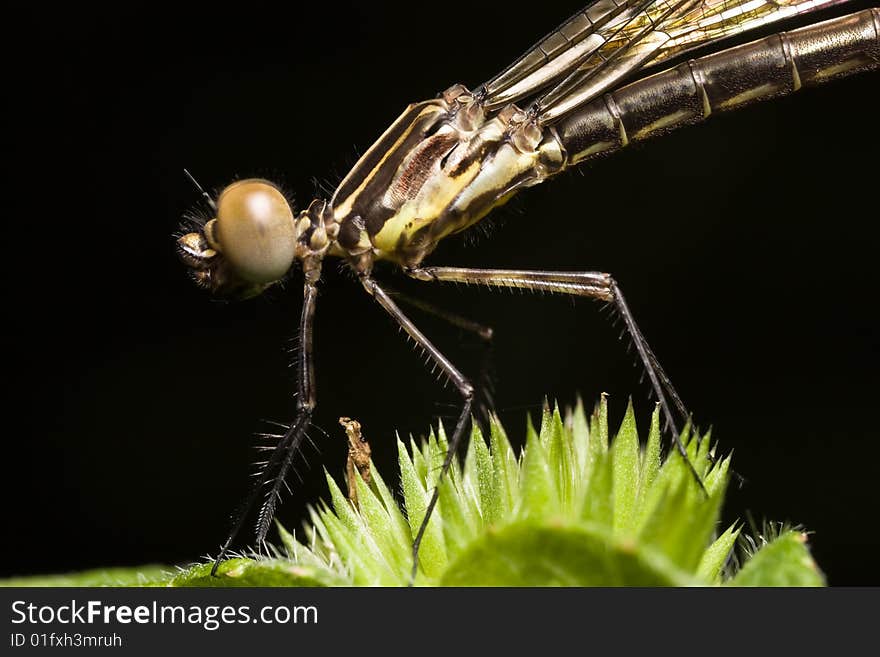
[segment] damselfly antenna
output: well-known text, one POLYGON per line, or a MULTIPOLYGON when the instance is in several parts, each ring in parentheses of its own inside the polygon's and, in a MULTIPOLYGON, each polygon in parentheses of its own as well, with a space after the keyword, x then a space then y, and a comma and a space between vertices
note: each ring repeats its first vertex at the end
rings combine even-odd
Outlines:
POLYGON ((217 206, 215 202, 211 197, 200 185, 191 173, 185 168, 183 168, 184 173, 196 188, 201 195, 209 206, 215 213, 217 210, 217 206))

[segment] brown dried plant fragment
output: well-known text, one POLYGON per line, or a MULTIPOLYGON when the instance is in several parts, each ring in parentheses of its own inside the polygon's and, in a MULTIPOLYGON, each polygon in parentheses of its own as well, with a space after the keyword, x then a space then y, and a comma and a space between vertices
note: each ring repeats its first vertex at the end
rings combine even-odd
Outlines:
POLYGON ((347 417, 340 417, 339 422, 345 429, 349 444, 349 448, 346 466, 346 473, 348 489, 348 496, 354 507, 358 509, 356 470, 361 478, 368 486, 371 482, 370 464, 371 456, 371 450, 368 442, 362 435, 360 423, 347 417))

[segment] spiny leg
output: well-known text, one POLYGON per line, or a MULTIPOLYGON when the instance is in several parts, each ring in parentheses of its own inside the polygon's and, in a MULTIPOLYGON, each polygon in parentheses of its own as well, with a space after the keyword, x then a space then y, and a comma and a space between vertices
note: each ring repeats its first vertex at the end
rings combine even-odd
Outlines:
POLYGON ((484 325, 456 313, 440 308, 433 304, 422 299, 405 294, 383 283, 383 289, 392 298, 437 317, 456 327, 473 334, 487 342, 493 339, 494 332, 492 327, 484 325))
POLYGON ((635 346, 642 364, 649 377, 654 392, 661 407, 667 426, 671 431, 676 448, 685 460, 700 486, 703 487, 702 480, 687 455, 686 449, 682 443, 676 421, 667 397, 667 391, 682 419, 688 419, 688 412, 637 325, 622 293, 614 278, 609 273, 480 269, 443 267, 408 268, 407 275, 422 281, 439 281, 544 291, 598 299, 613 303, 623 320, 626 328, 635 346))
POLYGON ((494 398, 494 384, 492 370, 492 346, 494 334, 493 328, 437 306, 425 300, 402 293, 383 282, 382 286, 385 292, 396 301, 401 302, 438 318, 458 328, 479 338, 481 342, 481 350, 479 371, 476 380, 470 380, 474 386, 474 397, 472 407, 474 417, 483 435, 488 436, 491 430, 490 418, 495 413, 494 398))
POLYGON ((317 294, 315 283, 306 283, 304 290, 304 299, 299 328, 300 348, 299 352, 296 409, 295 419, 280 438, 269 459, 258 474, 258 478, 235 518, 231 529, 211 570, 211 574, 215 575, 230 546, 241 530, 248 515, 262 495, 262 500, 256 526, 256 542, 259 546, 265 541, 285 479, 306 435, 316 403, 313 355, 313 324, 317 294))
POLYGON ((403 330, 423 348, 434 362, 457 388, 463 399, 463 407, 455 426, 441 470, 424 515, 413 542, 412 554, 413 560, 410 583, 414 582, 418 567, 418 551, 429 521, 439 497, 440 486, 456 454, 468 424, 474 396, 473 386, 458 370, 427 338, 397 306, 389 295, 370 276, 362 276, 361 281, 364 287, 395 320, 403 330))

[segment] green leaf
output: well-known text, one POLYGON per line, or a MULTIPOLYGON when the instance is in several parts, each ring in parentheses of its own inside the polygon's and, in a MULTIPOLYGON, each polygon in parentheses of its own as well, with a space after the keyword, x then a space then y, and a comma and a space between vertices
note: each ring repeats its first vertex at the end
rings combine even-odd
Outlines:
POLYGON ((491 423, 490 448, 493 466, 493 493, 497 498, 500 511, 499 517, 510 514, 514 511, 516 498, 519 487, 519 466, 504 430, 495 417, 491 423))
POLYGON ((173 568, 159 565, 145 565, 131 568, 106 568, 83 571, 76 573, 13 578, 0 581, 0 587, 84 587, 117 586, 122 587, 163 585, 174 577, 175 572, 173 568))
POLYGON ((610 529, 613 525, 614 509, 613 472, 610 455, 606 453, 599 453, 594 455, 594 460, 592 466, 592 473, 587 486, 582 504, 581 519, 610 529))
POLYGON ((651 423, 647 443, 640 462, 639 493, 639 500, 641 506, 647 498, 647 493, 654 483, 661 467, 661 443, 660 420, 660 405, 656 404, 651 419, 651 423))
POLYGON ((375 489, 391 521, 392 529, 398 541, 402 541, 405 545, 411 542, 410 530, 409 526, 394 497, 382 478, 374 463, 370 461, 371 483, 371 487, 375 489))
POLYGON ((708 472, 704 478, 704 484, 708 492, 712 494, 722 493, 728 482, 728 476, 730 465, 731 455, 722 459, 708 472))
MULTIPOLYGON (((474 457, 475 471, 480 503, 480 508, 484 525, 493 524, 501 518, 504 512, 504 507, 501 497, 502 493, 500 486, 496 486, 492 456, 479 429, 476 425, 471 440, 471 447, 474 457)), ((493 423, 497 422, 493 418, 493 423)))
POLYGON ((389 574, 387 564, 375 560, 376 550, 365 546, 368 540, 356 529, 352 530, 341 520, 328 509, 324 509, 319 515, 330 544, 340 560, 345 564, 353 582, 359 585, 377 585, 397 580, 389 574))
POLYGON ((471 506, 464 490, 459 482, 450 477, 443 480, 440 486, 440 497, 438 503, 443 510, 443 528, 447 555, 450 559, 457 553, 461 551, 476 533, 478 528, 478 523, 475 510, 471 506))
POLYGON ((402 534, 401 529, 383 505, 381 501, 362 479, 359 471, 355 469, 358 497, 359 513, 362 518, 362 525, 369 534, 378 549, 380 557, 388 566, 390 573, 395 574, 402 578, 408 575, 411 564, 410 540, 408 532, 402 534))
POLYGON ((176 575, 167 585, 174 587, 260 587, 281 586, 316 587, 340 585, 346 583, 342 577, 334 576, 327 570, 299 565, 284 559, 252 559, 238 558, 222 562, 215 577, 211 575, 212 563, 196 565, 176 575))
POLYGON ((697 568, 697 576, 704 581, 715 584, 720 583, 722 570, 729 557, 740 534, 740 529, 735 522, 719 537, 713 543, 704 553, 697 568))
MULTIPOLYGON (((337 550, 344 561, 357 565, 354 570, 355 581, 387 585, 398 582, 398 569, 386 558, 391 555, 387 545, 379 546, 374 534, 381 532, 380 525, 367 525, 362 517, 354 508, 351 502, 343 494, 329 473, 325 473, 336 515, 324 518, 325 525, 330 532, 337 550)), ((369 505, 371 494, 365 490, 363 503, 369 505)), ((383 537, 378 541, 387 544, 383 537)))
POLYGON ((591 461, 598 455, 607 452, 609 443, 608 422, 608 407, 607 403, 608 397, 606 393, 602 393, 600 397, 600 401, 591 417, 590 428, 590 440, 589 444, 591 457, 591 461))
POLYGON ((555 485, 555 478, 551 470, 544 444, 529 423, 527 430, 526 446, 523 457, 521 481, 521 515, 528 517, 545 517, 553 515, 559 511, 558 491, 555 485))
POLYGON ((327 563, 317 554, 296 540, 293 534, 287 531, 281 524, 276 521, 276 527, 280 537, 288 559, 300 565, 316 568, 328 568, 327 563))
POLYGON ((742 568, 739 572, 728 584, 732 586, 751 587, 818 587, 827 585, 825 579, 809 552, 806 543, 806 534, 793 530, 788 530, 764 545, 742 568))
MULTIPOLYGON (((400 471, 412 540, 414 540, 425 516, 429 499, 424 488, 424 480, 420 478, 403 443, 398 441, 398 450, 400 471)), ((429 577, 434 578, 439 577, 447 562, 442 526, 442 506, 439 502, 426 528, 419 551, 419 567, 429 577)))
POLYGON ((547 460, 560 508, 569 508, 575 486, 572 480, 571 474, 575 457, 570 437, 565 430, 558 408, 554 406, 553 410, 545 409, 543 414, 540 439, 546 450, 547 460))
MULTIPOLYGON (((427 479, 427 466, 422 452, 412 436, 410 438, 410 451, 412 464, 419 479, 423 482, 427 479)), ((433 429, 431 429, 429 436, 433 438, 433 429)), ((425 447, 427 450, 427 443, 425 443, 425 447)))
POLYGON ((590 463, 589 448, 590 437, 588 423, 582 400, 578 396, 575 408, 566 418, 570 439, 575 457, 573 479, 575 486, 571 497, 575 500, 582 498, 583 489, 589 477, 589 467, 590 463))
POLYGON ((660 555, 641 552, 632 543, 616 543, 610 539, 610 530, 590 526, 549 526, 523 521, 487 532, 455 560, 444 574, 440 584, 450 586, 682 586, 695 583, 692 578, 672 566, 660 555))
POLYGON ((696 569, 703 553, 707 547, 720 511, 721 495, 717 494, 708 498, 697 486, 691 473, 679 469, 678 476, 667 484, 663 493, 653 507, 639 533, 639 540, 656 547, 680 567, 690 572, 696 569))
POLYGON ((635 524, 636 514, 636 500, 638 491, 640 451, 634 412, 630 400, 620 429, 610 449, 612 467, 613 525, 615 531, 619 536, 631 532, 635 524))

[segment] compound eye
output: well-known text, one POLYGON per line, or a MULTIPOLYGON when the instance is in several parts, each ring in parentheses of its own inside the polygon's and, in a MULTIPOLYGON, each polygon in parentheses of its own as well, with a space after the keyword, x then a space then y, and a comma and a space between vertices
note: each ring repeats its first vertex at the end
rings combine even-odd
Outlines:
POLYGON ((220 195, 217 204, 217 217, 214 235, 224 257, 242 279, 255 283, 271 283, 283 277, 292 266, 295 256, 296 238, 293 213, 289 203, 277 188, 267 181, 256 179, 247 179, 228 185, 220 195))

